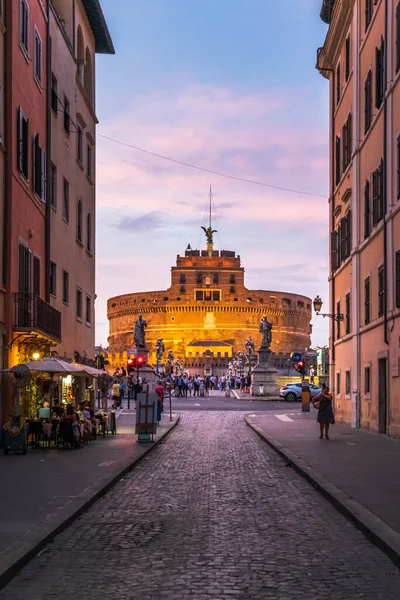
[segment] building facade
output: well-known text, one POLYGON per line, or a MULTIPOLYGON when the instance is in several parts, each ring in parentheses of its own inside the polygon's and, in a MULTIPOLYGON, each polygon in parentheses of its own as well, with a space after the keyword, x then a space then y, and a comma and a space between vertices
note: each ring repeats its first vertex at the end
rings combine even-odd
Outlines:
POLYGON ((62 340, 53 350, 61 357, 81 361, 86 358, 95 359, 95 221, 96 217, 95 194, 95 141, 97 125, 95 95, 95 53, 114 53, 113 45, 99 3, 94 0, 77 0, 73 3, 62 0, 52 0, 50 14, 51 64, 51 151, 49 203, 50 207, 50 239, 58 242, 50 244, 50 304, 61 313, 62 331, 62 340))
POLYGON ((337 419, 353 425, 396 437, 400 437, 400 379, 399 375, 400 337, 400 0, 324 0, 320 17, 330 25, 324 45, 319 49, 317 67, 330 83, 330 220, 331 242, 330 289, 331 312, 343 315, 343 320, 332 321, 330 335, 330 380, 335 393, 337 419))
MULTIPOLYGON (((0 113, 0 267, 1 271, 0 292, 0 371, 6 367, 5 353, 6 339, 6 323, 5 318, 6 312, 5 308, 6 296, 6 271, 5 267, 6 247, 6 212, 5 179, 5 132, 4 109, 0 113)), ((4 2, 0 2, 0 106, 4 108, 5 64, 5 9, 4 2)), ((2 373, 0 372, 0 392, 2 387, 2 373)), ((0 416, 1 414, 1 393, 0 395, 0 416)))
POLYGON ((308 349, 310 342, 311 299, 290 293, 259 290, 249 290, 245 287, 244 272, 240 257, 233 251, 219 251, 208 245, 207 250, 186 250, 185 255, 177 257, 176 265, 171 268, 171 285, 168 290, 151 292, 138 292, 108 299, 108 316, 110 327, 108 358, 111 368, 123 366, 134 345, 133 338, 134 324, 140 313, 147 322, 146 339, 150 352, 149 363, 156 364, 156 340, 163 337, 166 352, 171 349, 174 356, 192 374, 211 374, 218 375, 225 373, 233 354, 244 350, 246 338, 252 336, 257 349, 261 339, 259 331, 260 321, 265 314, 273 325, 272 351, 284 364, 290 352, 308 349))
MULTIPOLYGON (((4 228, 3 285, 0 292, 0 326, 5 330, 0 342, 5 346, 5 364, 10 366, 30 360, 36 355, 47 355, 53 352, 70 360, 87 355, 94 360, 95 210, 95 90, 95 53, 114 53, 111 38, 98 0, 0 0, 0 34, 5 35, 5 88, 1 84, 0 94, 4 94, 4 122, 5 170, 0 179, 0 186, 5 182, 5 210, 0 210, 0 227, 4 228), (77 223, 78 199, 81 203, 82 221, 80 231, 77 223), (78 319, 77 289, 81 289, 81 306, 78 319), (4 295, 4 325, 1 319, 4 295)), ((12 410, 13 392, 7 381, 3 384, 0 407, 0 417, 4 418, 12 410)), ((0 139, 0 172, 4 154, 0 139)), ((0 85, 4 78, 0 66, 0 85)), ((0 188, 0 209, 3 204, 0 188)))

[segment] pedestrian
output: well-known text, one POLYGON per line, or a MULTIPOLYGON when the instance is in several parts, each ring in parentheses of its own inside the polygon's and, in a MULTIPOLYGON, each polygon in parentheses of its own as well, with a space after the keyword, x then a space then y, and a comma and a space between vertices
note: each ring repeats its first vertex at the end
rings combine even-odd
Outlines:
POLYGON ((209 380, 211 379, 207 377, 204 382, 204 384, 205 396, 207 397, 209 396, 209 392, 210 388, 212 385, 212 380, 209 380))
POLYGON ((116 379, 115 378, 112 388, 112 390, 113 408, 115 408, 119 407, 120 403, 120 385, 116 379))
POLYGON ((332 395, 329 391, 329 387, 323 383, 321 393, 317 395, 312 399, 313 405, 318 411, 317 421, 320 426, 320 434, 319 439, 323 439, 323 434, 325 429, 325 436, 328 441, 329 437, 329 429, 330 425, 335 423, 332 405, 332 401, 333 399, 332 395))
POLYGON ((157 423, 158 425, 161 420, 161 415, 163 411, 164 389, 160 381, 159 381, 157 387, 156 385, 155 391, 157 395, 157 423))
POLYGON ((177 386, 179 391, 178 396, 179 397, 183 397, 183 378, 180 376, 179 375, 177 382, 177 386))
POLYGON ((120 388, 120 401, 119 408, 123 409, 122 403, 125 397, 125 393, 126 385, 124 381, 122 380, 121 379, 120 388))
POLYGON ((314 381, 315 371, 313 366, 310 366, 309 373, 310 383, 314 383, 314 381))

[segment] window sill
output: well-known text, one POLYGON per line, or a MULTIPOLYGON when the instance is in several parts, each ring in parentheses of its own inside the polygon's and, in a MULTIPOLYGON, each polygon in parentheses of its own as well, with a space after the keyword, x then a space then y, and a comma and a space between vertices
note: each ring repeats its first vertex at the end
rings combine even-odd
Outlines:
POLYGON ((56 299, 56 294, 51 292, 50 291, 50 296, 54 299, 56 299))
POLYGON ((25 174, 20 171, 19 172, 20 179, 24 185, 28 188, 29 188, 29 180, 25 175, 25 174))
POLYGON ((57 212, 57 206, 56 206, 52 204, 50 204, 51 207, 54 212, 57 212))
POLYGON ((84 246, 84 245, 81 240, 78 239, 80 238, 76 238, 76 242, 82 249, 84 246))
POLYGON ((81 317, 77 316, 76 319, 79 323, 83 323, 83 321, 81 317))
POLYGON ((30 64, 30 60, 29 56, 28 51, 25 47, 20 41, 19 45, 23 55, 28 65, 30 64))
POLYGON ((92 185, 93 187, 94 183, 92 179, 89 175, 86 175, 86 177, 88 181, 90 184, 91 185, 92 185))
POLYGON ((58 119, 58 109, 54 109, 54 107, 52 107, 52 112, 56 119, 57 117, 58 119))
POLYGON ((86 253, 91 257, 95 256, 94 255, 90 250, 86 249, 86 253))
POLYGON ((350 393, 347 394, 346 392, 345 396, 345 400, 346 399, 350 400, 351 398, 351 397, 350 393))
POLYGON ((76 161, 78 165, 82 172, 84 171, 84 166, 82 162, 78 157, 76 161))
POLYGON ((44 88, 42 86, 41 82, 35 74, 34 75, 34 79, 37 86, 41 94, 42 92, 43 94, 44 88))
POLYGON ((64 223, 67 223, 65 224, 69 225, 69 220, 64 217, 63 218, 64 223))
POLYGON ((86 326, 90 328, 92 327, 91 323, 86 321, 86 326))
POLYGON ((69 306, 69 302, 68 302, 64 300, 62 301, 63 305, 68 307, 69 306))

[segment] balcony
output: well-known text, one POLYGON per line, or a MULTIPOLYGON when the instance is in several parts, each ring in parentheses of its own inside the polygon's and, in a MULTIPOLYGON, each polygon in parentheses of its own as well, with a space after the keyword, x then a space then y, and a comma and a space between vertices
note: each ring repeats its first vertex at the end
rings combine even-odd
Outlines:
POLYGON ((49 304, 36 295, 28 293, 14 293, 14 314, 13 331, 21 333, 35 334, 55 342, 61 342, 61 313, 55 309, 49 304))

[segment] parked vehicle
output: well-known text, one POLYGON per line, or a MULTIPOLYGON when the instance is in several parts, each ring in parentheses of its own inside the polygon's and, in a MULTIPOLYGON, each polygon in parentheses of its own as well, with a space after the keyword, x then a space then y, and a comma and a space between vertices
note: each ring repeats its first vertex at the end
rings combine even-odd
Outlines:
MULTIPOLYGON (((301 381, 296 383, 291 383, 281 387, 280 390, 280 397, 284 398, 287 402, 293 402, 301 399, 302 391, 302 385, 301 381)), ((321 392, 321 388, 315 385, 310 383, 309 386, 311 394, 311 398, 317 395, 321 392)))

